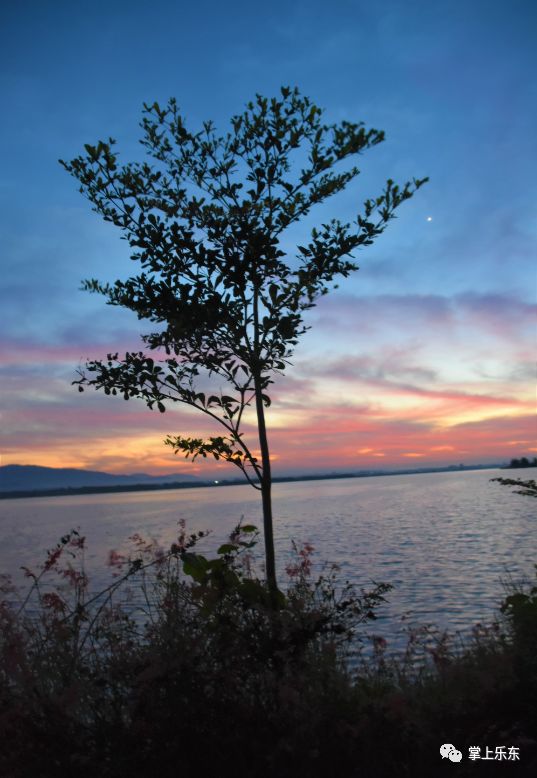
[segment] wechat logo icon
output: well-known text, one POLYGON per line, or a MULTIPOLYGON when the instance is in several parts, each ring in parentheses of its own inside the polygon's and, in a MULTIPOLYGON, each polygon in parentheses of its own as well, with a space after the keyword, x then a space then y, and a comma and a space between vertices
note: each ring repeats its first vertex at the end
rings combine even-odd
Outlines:
POLYGON ((450 761, 458 763, 462 760, 462 753, 456 749, 454 745, 450 744, 443 744, 440 748, 440 753, 443 759, 448 758, 450 761))

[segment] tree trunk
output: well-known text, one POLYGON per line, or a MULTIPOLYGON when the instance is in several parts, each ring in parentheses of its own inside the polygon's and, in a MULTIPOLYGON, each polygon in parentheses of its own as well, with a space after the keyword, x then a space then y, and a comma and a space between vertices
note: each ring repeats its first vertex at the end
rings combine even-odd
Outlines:
POLYGON ((258 428, 262 465, 262 476, 261 483, 263 518, 267 583, 274 603, 276 603, 277 587, 273 530, 272 506, 271 493, 272 481, 270 459, 260 378, 255 375, 255 393, 258 428))

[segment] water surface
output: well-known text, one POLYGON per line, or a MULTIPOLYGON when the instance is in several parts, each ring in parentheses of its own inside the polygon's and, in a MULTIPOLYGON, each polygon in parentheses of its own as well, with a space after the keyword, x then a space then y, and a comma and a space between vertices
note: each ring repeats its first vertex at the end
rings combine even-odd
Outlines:
MULTIPOLYGON (((531 575, 537 556, 537 523, 535 502, 489 480, 506 472, 490 470, 283 483, 274 486, 275 539, 282 578, 292 541, 313 543, 319 570, 322 562, 336 562, 340 568, 339 577, 366 586, 373 580, 387 582, 395 587, 374 630, 387 636, 400 627, 400 615, 409 612, 411 621, 464 630, 477 621, 488 622, 503 594, 500 580, 509 570, 514 576, 531 575)), ((176 537, 178 520, 184 517, 190 530, 211 529, 205 548, 215 549, 242 516, 246 522, 262 525, 258 493, 246 485, 162 491, 5 500, 0 502, 0 571, 20 575, 20 565, 34 566, 65 532, 74 527, 87 536, 88 548, 86 560, 94 588, 106 580, 110 573, 105 564, 109 549, 127 550, 126 538, 136 532, 157 538, 166 546, 176 537)), ((531 477, 534 471, 517 471, 516 477, 531 477)))

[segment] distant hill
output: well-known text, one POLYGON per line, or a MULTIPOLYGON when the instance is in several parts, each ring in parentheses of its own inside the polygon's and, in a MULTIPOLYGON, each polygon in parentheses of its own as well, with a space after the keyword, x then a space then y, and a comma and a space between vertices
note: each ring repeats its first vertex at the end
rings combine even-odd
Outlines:
POLYGON ((0 467, 0 492, 26 492, 61 489, 74 489, 88 487, 104 487, 142 485, 153 485, 171 483, 202 483, 201 478, 180 474, 170 474, 158 476, 153 476, 143 473, 124 475, 109 474, 105 472, 93 471, 71 468, 52 468, 30 465, 8 465, 0 467))
MULTIPOLYGON (((90 493, 158 490, 165 489, 236 485, 245 483, 242 479, 210 480, 182 474, 169 474, 158 476, 152 476, 144 473, 120 475, 70 468, 50 468, 38 466, 9 465, 0 467, 0 499, 90 493)), ((506 464, 494 463, 467 465, 462 464, 436 467, 379 471, 371 470, 355 472, 339 472, 274 476, 273 482, 286 482, 343 479, 349 478, 419 474, 505 468, 506 464)))

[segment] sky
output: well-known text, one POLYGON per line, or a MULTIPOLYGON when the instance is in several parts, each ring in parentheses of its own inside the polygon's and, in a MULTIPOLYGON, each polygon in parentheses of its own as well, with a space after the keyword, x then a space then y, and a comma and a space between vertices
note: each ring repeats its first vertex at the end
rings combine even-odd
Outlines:
POLYGON ((123 162, 144 158, 139 125, 143 103, 176 98, 191 130, 211 118, 221 131, 255 94, 277 95, 281 85, 296 86, 324 110, 326 122, 359 121, 386 132, 386 141, 359 159, 362 175, 287 238, 290 255, 314 224, 333 218, 354 219, 362 201, 379 193, 386 179, 430 178, 376 242, 355 255, 360 268, 307 315, 310 329, 296 350, 291 368, 274 383, 268 421, 274 473, 324 472, 498 462, 537 451, 535 417, 536 187, 537 175, 537 81, 535 74, 537 6, 532 0, 385 0, 381 3, 346 0, 268 3, 164 0, 79 3, 23 0, 3 6, 0 36, 0 87, 2 95, 0 209, 0 463, 86 468, 116 472, 181 473, 222 478, 240 475, 229 464, 184 461, 162 444, 166 434, 221 434, 201 416, 184 408, 152 413, 141 401, 128 402, 91 391, 79 394, 71 384, 81 363, 114 351, 139 350, 141 327, 135 316, 79 289, 84 277, 110 281, 137 272, 118 229, 102 221, 58 162, 81 154, 84 144, 114 136, 123 162))

